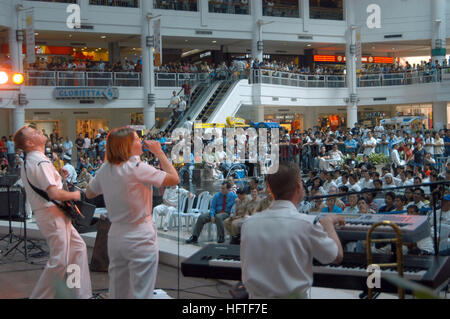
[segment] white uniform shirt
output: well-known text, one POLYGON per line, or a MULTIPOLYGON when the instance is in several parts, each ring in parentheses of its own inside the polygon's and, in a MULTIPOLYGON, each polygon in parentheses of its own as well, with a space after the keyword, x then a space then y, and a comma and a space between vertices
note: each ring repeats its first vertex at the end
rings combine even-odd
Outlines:
POLYGON ((188 193, 188 191, 182 188, 174 187, 176 188, 167 188, 164 192, 163 199, 167 200, 170 204, 176 205, 177 208, 178 206, 178 198, 188 193))
POLYGON ((67 181, 68 183, 72 183, 73 184, 77 182, 77 174, 75 169, 70 163, 66 163, 63 168, 68 172, 67 181))
POLYGON ((27 198, 31 206, 33 212, 53 206, 54 204, 44 199, 33 190, 29 185, 28 180, 35 187, 45 192, 51 186, 55 186, 61 190, 63 186, 61 177, 52 163, 49 158, 39 151, 33 151, 28 153, 26 159, 26 175, 22 164, 21 177, 26 192, 27 198))
POLYGON ((372 137, 370 139, 366 139, 363 144, 365 146, 373 146, 371 147, 364 148, 364 155, 369 155, 373 153, 375 153, 375 147, 377 144, 376 138, 372 137))
POLYGON ((363 189, 370 189, 374 188, 372 179, 366 180, 365 178, 361 178, 358 184, 359 184, 360 188, 363 189))
POLYGON ((259 296, 271 298, 284 297, 292 293, 304 294, 312 286, 313 280, 312 262, 313 258, 325 264, 333 262, 338 257, 338 248, 335 242, 329 237, 320 224, 315 225, 306 219, 308 215, 300 214, 291 201, 275 201, 269 209, 249 217, 243 224, 241 231, 241 248, 240 253, 242 265, 242 279, 245 286, 252 297, 259 296))
POLYGON ((152 185, 160 187, 166 177, 166 173, 140 161, 139 156, 133 156, 126 162, 119 165, 112 165, 108 163, 103 164, 89 184, 91 191, 99 195, 103 194, 109 217, 112 223, 118 223, 133 224, 141 221, 151 215, 152 207, 152 185))

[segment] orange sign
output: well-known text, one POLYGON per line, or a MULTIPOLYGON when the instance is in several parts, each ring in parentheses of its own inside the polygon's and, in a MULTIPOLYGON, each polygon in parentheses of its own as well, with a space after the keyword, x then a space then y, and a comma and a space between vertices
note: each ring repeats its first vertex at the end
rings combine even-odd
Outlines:
MULTIPOLYGON (((314 62, 330 62, 343 63, 347 60, 345 56, 323 55, 314 55, 314 62)), ((365 63, 372 63, 389 64, 393 64, 394 62, 394 58, 392 57, 379 57, 367 56, 363 56, 362 58, 362 62, 365 63)))

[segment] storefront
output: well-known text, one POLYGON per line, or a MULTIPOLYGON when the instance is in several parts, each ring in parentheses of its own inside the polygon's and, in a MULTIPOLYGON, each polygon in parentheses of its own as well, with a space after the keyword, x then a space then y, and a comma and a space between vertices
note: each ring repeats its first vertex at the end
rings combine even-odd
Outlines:
POLYGON ((424 123, 425 125, 425 129, 429 129, 433 127, 432 106, 432 104, 411 104, 409 105, 400 105, 396 106, 396 112, 398 116, 404 116, 408 115, 419 116, 425 116, 429 119, 424 123))
POLYGON ((341 127, 346 127, 346 121, 347 115, 344 113, 340 113, 328 114, 320 113, 318 117, 318 123, 317 125, 323 130, 327 130, 325 129, 330 128, 334 131, 335 131, 341 127))
POLYGON ((298 130, 303 131, 304 127, 304 120, 303 115, 296 113, 287 113, 280 114, 282 113, 278 114, 266 114, 264 118, 265 121, 270 122, 274 122, 278 123, 284 128, 290 132, 295 132, 293 131, 298 130))
POLYGON ((81 133, 84 137, 87 133, 88 134, 90 138, 95 138, 97 134, 98 134, 100 129, 107 131, 109 130, 108 124, 108 120, 106 119, 80 119, 82 120, 77 120, 76 128, 76 132, 77 136, 81 133))

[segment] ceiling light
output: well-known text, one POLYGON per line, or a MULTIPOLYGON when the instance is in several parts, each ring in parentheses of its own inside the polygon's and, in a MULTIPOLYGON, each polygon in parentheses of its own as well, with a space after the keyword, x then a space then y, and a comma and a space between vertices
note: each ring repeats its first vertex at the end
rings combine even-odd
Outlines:
POLYGON ((212 43, 217 43, 217 41, 215 40, 213 40, 212 43))
POLYGON ((35 35, 36 36, 38 36, 40 34, 36 32, 35 35))
POLYGON ((311 44, 307 44, 307 47, 311 47, 311 44))
POLYGON ((105 39, 107 37, 105 36, 101 36, 102 39, 105 39))

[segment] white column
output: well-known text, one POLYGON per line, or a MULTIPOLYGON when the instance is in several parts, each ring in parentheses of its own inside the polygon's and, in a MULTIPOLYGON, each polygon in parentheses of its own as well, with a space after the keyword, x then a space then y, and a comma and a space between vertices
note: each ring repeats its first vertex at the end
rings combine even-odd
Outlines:
POLYGON ((434 130, 438 130, 447 128, 447 102, 433 102, 432 107, 433 124, 433 128, 434 130))
MULTIPOLYGON (((347 104, 347 128, 353 128, 355 123, 357 122, 357 104, 358 100, 357 91, 356 64, 356 26, 353 24, 355 20, 353 8, 346 7, 347 17, 347 26, 348 26, 346 34, 346 78, 348 90, 349 94, 347 104)), ((346 2, 350 5, 351 1, 346 2)))
POLYGON ((155 124, 155 109, 154 86, 154 75, 153 46, 147 46, 147 37, 153 37, 153 19, 151 19, 151 11, 153 8, 153 0, 148 0, 144 1, 141 1, 142 11, 142 32, 141 36, 142 56, 142 64, 143 68, 142 75, 142 81, 144 90, 143 103, 144 126, 148 129, 152 129, 155 124), (149 96, 154 96, 149 100, 149 96))
POLYGON ((307 107, 305 108, 304 117, 304 121, 303 126, 305 130, 306 130, 315 126, 317 126, 317 108, 315 107, 307 107))
POLYGON ((431 53, 433 62, 438 61, 441 65, 445 59, 446 53, 446 0, 431 0, 432 31, 432 51, 431 53))
MULTIPOLYGON (((22 2, 15 0, 11 7, 11 16, 13 17, 11 27, 9 31, 9 42, 12 70, 13 73, 23 73, 23 58, 22 47, 23 41, 18 41, 17 36, 17 30, 22 30, 21 19, 21 12, 15 7, 22 2)), ((18 94, 23 92, 22 86, 20 86, 19 90, 15 96, 16 104, 15 102, 15 107, 13 110, 13 127, 14 133, 23 126, 25 125, 25 109, 23 105, 18 105, 18 94)), ((22 34, 25 36, 25 33, 22 34)))
POLYGON ((310 13, 309 0, 300 0, 300 9, 301 7, 300 17, 302 17, 303 21, 303 32, 308 32, 309 30, 310 17, 310 13))
POLYGON ((253 20, 253 28, 252 51, 252 58, 261 61, 263 60, 263 50, 258 50, 258 42, 260 41, 262 45, 263 38, 262 29, 262 1, 257 0, 250 3, 251 7, 251 12, 253 20))

